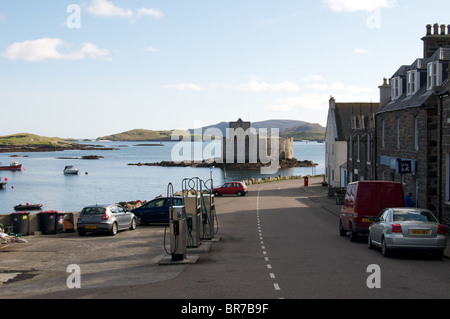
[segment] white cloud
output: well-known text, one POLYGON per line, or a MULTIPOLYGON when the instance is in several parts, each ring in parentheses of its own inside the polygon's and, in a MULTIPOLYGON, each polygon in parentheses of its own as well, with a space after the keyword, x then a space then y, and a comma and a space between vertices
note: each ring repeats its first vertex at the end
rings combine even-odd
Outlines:
POLYGON ((309 93, 305 93, 295 97, 279 99, 274 103, 268 105, 267 108, 274 111, 284 112, 288 112, 299 109, 304 110, 322 110, 328 106, 327 102, 329 99, 329 95, 325 94, 309 93))
POLYGON ((203 87, 199 85, 191 83, 181 83, 179 84, 174 84, 164 85, 163 88, 166 89, 184 90, 201 91, 203 90, 203 87))
POLYGON ((335 82, 331 84, 315 83, 313 83, 306 85, 306 88, 321 91, 328 91, 332 93, 337 91, 340 92, 345 92, 354 94, 359 93, 364 93, 373 92, 373 90, 371 89, 365 88, 361 88, 355 85, 351 85, 347 86, 344 83, 340 82, 335 82))
POLYGON ((391 8, 395 6, 397 0, 323 0, 324 3, 332 10, 336 12, 347 12, 366 11, 368 12, 383 8, 391 8))
POLYGON ((163 12, 158 9, 144 8, 139 8, 136 13, 138 17, 146 16, 150 16, 156 18, 160 18, 164 16, 163 12))
POLYGON ((113 3, 105 0, 93 0, 87 8, 87 12, 94 15, 98 16, 107 17, 115 17, 132 18, 133 14, 132 10, 128 9, 124 9, 114 5, 113 3))
POLYGON ((306 82, 316 82, 324 80, 322 79, 324 78, 320 75, 314 74, 316 75, 311 75, 304 78, 302 80, 306 82))
POLYGON ((91 14, 96 16, 107 17, 115 17, 126 18, 131 19, 137 16, 138 18, 146 16, 150 16, 154 18, 160 18, 164 16, 163 12, 159 9, 145 8, 136 9, 136 13, 132 10, 128 8, 122 8, 118 6, 114 5, 112 1, 102 0, 92 0, 87 8, 87 12, 91 14))
POLYGON ((298 92, 299 88, 297 84, 293 82, 286 81, 279 83, 271 84, 263 81, 255 80, 243 84, 238 87, 239 90, 246 92, 252 92, 271 91, 278 92, 282 91, 289 92, 298 92))
POLYGON ((31 62, 36 62, 50 60, 80 60, 87 57, 92 58, 105 58, 109 56, 109 51, 105 49, 101 49, 89 42, 83 44, 82 48, 77 51, 67 53, 70 48, 68 44, 59 38, 42 38, 35 40, 29 40, 22 42, 16 42, 9 46, 0 56, 12 60, 23 60, 31 62), (64 52, 60 51, 61 46, 65 48, 64 52))
POLYGON ((155 53, 159 53, 159 50, 151 46, 146 48, 145 47, 144 51, 149 52, 155 53))

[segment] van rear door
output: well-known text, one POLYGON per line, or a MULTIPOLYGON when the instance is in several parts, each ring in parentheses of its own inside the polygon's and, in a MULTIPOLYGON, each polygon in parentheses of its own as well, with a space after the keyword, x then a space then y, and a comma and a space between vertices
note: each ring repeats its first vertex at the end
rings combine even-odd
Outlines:
POLYGON ((355 206, 354 222, 358 224, 359 228, 367 228, 371 224, 370 217, 376 217, 379 213, 381 209, 380 208, 380 183, 368 183, 359 183, 358 192, 357 202, 355 206))

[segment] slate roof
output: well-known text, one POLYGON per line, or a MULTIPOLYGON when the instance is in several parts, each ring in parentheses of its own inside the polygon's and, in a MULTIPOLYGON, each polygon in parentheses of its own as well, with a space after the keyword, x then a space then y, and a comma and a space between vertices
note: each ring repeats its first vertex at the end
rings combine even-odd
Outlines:
MULTIPOLYGON (((434 95, 434 90, 428 90, 426 83, 421 83, 420 89, 413 95, 407 96, 406 91, 398 98, 386 104, 383 108, 374 113, 378 114, 410 108, 416 107, 420 107, 426 104, 427 100, 434 95)), ((450 48, 439 48, 430 58, 426 59, 417 59, 413 64, 409 66, 405 65, 401 66, 392 77, 402 76, 406 76, 407 71, 416 69, 421 70, 426 70, 427 63, 433 61, 450 61, 450 48)), ((406 83, 404 83, 404 88, 406 88, 406 83)), ((444 81, 447 79, 443 79, 444 81)))
POLYGON ((380 103, 360 103, 357 102, 353 103, 336 103, 334 113, 336 124, 337 136, 335 137, 337 141, 347 141, 351 134, 351 130, 352 118, 353 115, 357 116, 361 113, 363 114, 366 121, 366 123, 369 118, 371 108, 374 113, 379 107, 380 103))

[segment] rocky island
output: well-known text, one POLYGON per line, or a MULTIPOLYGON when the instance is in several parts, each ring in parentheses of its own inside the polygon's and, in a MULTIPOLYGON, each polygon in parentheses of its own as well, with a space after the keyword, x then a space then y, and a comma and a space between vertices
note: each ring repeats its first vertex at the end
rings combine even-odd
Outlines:
MULTIPOLYGON (((134 166, 151 166, 174 167, 210 167, 212 166, 221 168, 223 167, 233 169, 259 169, 262 167, 271 165, 270 163, 266 164, 260 163, 221 163, 205 161, 200 162, 194 161, 185 161, 181 162, 167 161, 160 161, 162 162, 150 163, 130 163, 127 165, 134 166)), ((279 168, 284 169, 298 167, 313 167, 317 165, 309 160, 300 161, 294 158, 290 159, 284 159, 279 161, 279 168)))

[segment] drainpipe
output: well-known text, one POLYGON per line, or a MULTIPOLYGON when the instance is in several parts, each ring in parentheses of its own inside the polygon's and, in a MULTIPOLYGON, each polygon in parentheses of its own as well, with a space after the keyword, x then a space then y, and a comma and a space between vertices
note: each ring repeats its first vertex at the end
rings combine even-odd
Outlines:
POLYGON ((442 139, 443 133, 442 129, 443 111, 443 104, 442 99, 449 96, 449 90, 442 92, 435 92, 439 99, 438 112, 439 123, 438 134, 438 168, 438 183, 437 187, 438 191, 438 205, 437 218, 439 222, 441 222, 442 204, 442 161, 442 139))

